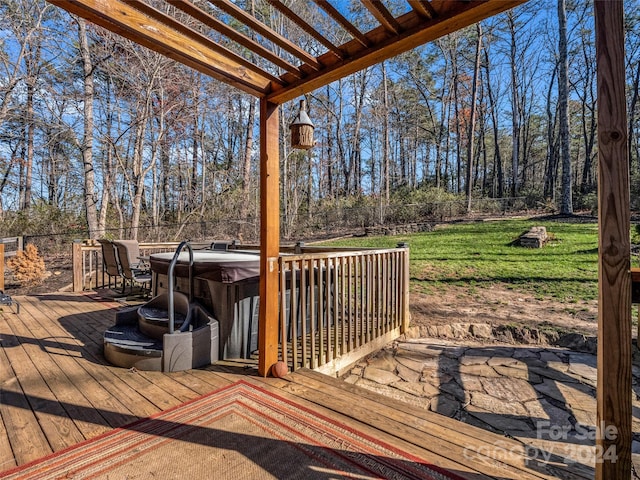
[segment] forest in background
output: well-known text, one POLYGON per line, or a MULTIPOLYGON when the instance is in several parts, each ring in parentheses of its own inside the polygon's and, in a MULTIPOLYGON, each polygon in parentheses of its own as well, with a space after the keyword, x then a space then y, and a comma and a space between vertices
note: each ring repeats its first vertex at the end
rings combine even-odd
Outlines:
MULTIPOLYGON (((551 212, 595 211, 597 175, 595 38, 592 1, 532 0, 523 5, 315 91, 306 98, 318 143, 309 152, 290 149, 288 126, 298 112, 297 100, 281 106, 281 201, 283 238, 301 238, 313 232, 389 223, 418 222, 459 215, 533 209, 551 212)), ((2 236, 64 234, 77 238, 110 236, 157 240, 219 237, 257 240, 259 200, 258 104, 254 98, 72 16, 42 0, 1 0, 0 89, 0 208, 2 236)), ((638 131, 640 68, 640 3, 629 0, 625 2, 629 143, 633 208, 640 192, 640 137, 638 131)), ((258 19, 300 45, 311 40, 288 23, 263 0, 237 1, 251 7, 258 19)), ((336 0, 363 26, 371 22, 361 4, 336 0)), ((325 18, 312 19, 328 37, 339 42, 344 32, 325 18)), ((306 19, 318 13, 304 1, 289 1, 291 7, 306 19)))

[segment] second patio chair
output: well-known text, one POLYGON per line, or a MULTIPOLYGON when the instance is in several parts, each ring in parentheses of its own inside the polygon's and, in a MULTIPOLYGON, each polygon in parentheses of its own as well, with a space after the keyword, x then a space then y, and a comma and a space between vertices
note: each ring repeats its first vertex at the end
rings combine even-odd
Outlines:
POLYGON ((131 284, 132 292, 134 284, 139 284, 144 290, 146 294, 150 293, 151 287, 151 275, 149 271, 138 268, 139 261, 138 257, 139 253, 139 246, 137 241, 133 240, 115 240, 113 243, 115 247, 122 277, 131 284))

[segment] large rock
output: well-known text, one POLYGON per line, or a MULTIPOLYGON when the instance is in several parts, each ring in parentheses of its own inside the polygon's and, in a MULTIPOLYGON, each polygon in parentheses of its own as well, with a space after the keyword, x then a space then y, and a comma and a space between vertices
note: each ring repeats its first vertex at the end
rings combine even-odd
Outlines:
POLYGON ((522 369, 527 369, 527 364, 520 360, 510 357, 495 356, 490 358, 487 362, 487 364, 494 367, 497 366, 503 366, 522 369))
POLYGON ((488 339, 493 337, 493 330, 491 325, 485 324, 472 324, 470 327, 471 334, 475 337, 484 339, 488 339))
POLYGON ((459 373, 462 374, 472 375, 484 377, 499 377, 500 375, 491 367, 487 365, 460 365, 459 369, 459 373))
POLYGON ((470 392, 473 391, 477 391, 484 392, 484 389, 482 385, 481 378, 475 375, 463 374, 459 374, 456 380, 461 387, 470 392))
MULTIPOLYGON (((494 396, 479 392, 471 392, 471 398, 470 405, 481 409, 487 412, 491 412, 495 415, 499 415, 522 416, 526 417, 528 413, 522 403, 515 401, 516 402, 498 401, 494 396)), ((467 410, 472 412, 468 405, 467 410)), ((513 429, 519 429, 517 428, 513 427, 513 429)))
POLYGON ((385 396, 391 398, 428 410, 430 402, 428 398, 424 398, 409 394, 390 386, 379 384, 363 378, 356 381, 356 385, 366 389, 385 396))
POLYGON ((405 381, 405 382, 416 383, 420 381, 422 370, 417 371, 407 367, 401 364, 397 364, 397 375, 405 381))
POLYGON ((515 368, 508 366, 494 366, 493 368, 501 375, 506 377, 510 377, 517 378, 528 381, 530 383, 542 383, 542 378, 537 374, 525 369, 515 368))
POLYGON ((377 383, 383 385, 388 385, 398 381, 402 379, 390 371, 370 366, 365 369, 363 376, 366 379, 377 383))
POLYGON ((391 372, 395 371, 397 364, 392 353, 388 351, 379 352, 368 360, 369 368, 374 368, 391 372))
POLYGON ((440 386, 440 390, 452 396, 461 402, 467 403, 470 399, 470 393, 468 392, 461 386, 455 381, 450 381, 440 386))
POLYGON ((428 396, 425 390, 425 384, 421 383, 411 383, 403 381, 399 381, 389 385, 404 392, 418 397, 426 397, 428 396))
POLYGON ((554 399, 564 403, 575 411, 576 409, 588 412, 596 412, 596 406, 595 391, 586 385, 575 383, 567 384, 546 378, 543 383, 533 386, 537 391, 554 399))
POLYGON ((460 357, 459 362, 462 365, 482 365, 487 363, 491 357, 486 355, 471 355, 465 354, 464 356, 460 357))
POLYGON ((547 400, 543 398, 534 400, 524 403, 524 405, 529 415, 536 426, 537 434, 542 438, 548 438, 551 428, 555 429, 560 428, 569 431, 573 427, 570 413, 563 409, 559 408, 552 404, 547 400))
POLYGON ((518 378, 504 377, 498 378, 485 378, 481 379, 482 384, 486 393, 496 399, 508 402, 526 402, 538 398, 538 392, 526 381, 518 378))

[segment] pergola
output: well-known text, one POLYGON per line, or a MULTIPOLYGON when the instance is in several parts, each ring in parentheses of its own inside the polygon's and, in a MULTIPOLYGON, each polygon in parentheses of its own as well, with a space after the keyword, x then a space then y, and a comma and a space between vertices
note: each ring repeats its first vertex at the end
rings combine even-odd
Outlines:
MULTIPOLYGON (((53 4, 260 99, 261 276, 260 291, 259 373, 266 376, 278 357, 278 331, 279 181, 279 105, 337 80, 520 4, 527 0, 406 0, 406 4, 376 0, 359 0, 374 28, 360 27, 338 1, 316 0, 307 2, 321 17, 333 23, 349 40, 338 45, 309 18, 303 18, 295 2, 268 0, 272 14, 280 16, 305 38, 304 45, 286 38, 248 10, 229 0, 48 0, 53 4)), ((623 2, 598 0, 595 4, 598 83, 599 195, 599 313, 597 410, 598 428, 597 442, 599 453, 615 451, 615 457, 605 455, 596 466, 596 479, 629 479, 631 468, 631 295, 629 226, 630 220, 624 60, 623 2)))

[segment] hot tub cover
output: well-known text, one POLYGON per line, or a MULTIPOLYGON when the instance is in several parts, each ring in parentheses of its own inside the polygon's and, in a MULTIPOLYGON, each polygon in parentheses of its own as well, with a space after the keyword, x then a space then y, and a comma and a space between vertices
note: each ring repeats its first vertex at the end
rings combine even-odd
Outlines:
MULTIPOLYGON (((194 261, 192 274, 194 278, 198 277, 204 279, 227 283, 232 283, 260 276, 259 255, 254 253, 219 251, 194 251, 193 255, 194 261)), ((166 275, 174 253, 172 252, 154 254, 150 256, 150 264, 152 272, 166 275)), ((189 252, 181 252, 175 267, 174 274, 178 277, 189 277, 189 252)))

